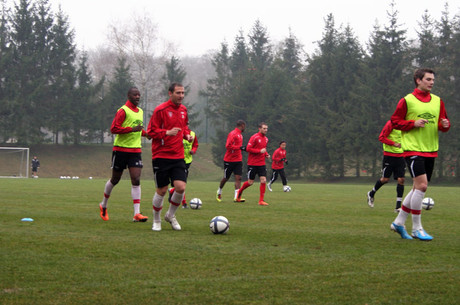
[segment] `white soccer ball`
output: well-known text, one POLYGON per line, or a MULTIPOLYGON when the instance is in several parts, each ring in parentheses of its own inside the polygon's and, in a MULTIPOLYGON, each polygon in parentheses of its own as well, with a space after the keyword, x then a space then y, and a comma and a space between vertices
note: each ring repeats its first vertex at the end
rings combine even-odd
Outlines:
POLYGON ((225 234, 229 229, 229 222, 227 218, 223 216, 217 216, 213 218, 210 223, 210 230, 215 234, 225 234))
POLYGON ((431 210, 434 206, 435 203, 433 199, 429 197, 425 197, 422 202, 422 207, 426 210, 431 210))
POLYGON ((195 198, 191 199, 189 204, 191 209, 201 209, 202 205, 202 201, 198 198, 195 198))
POLYGON ((291 191, 291 187, 287 185, 283 187, 283 191, 286 192, 290 192, 291 191))

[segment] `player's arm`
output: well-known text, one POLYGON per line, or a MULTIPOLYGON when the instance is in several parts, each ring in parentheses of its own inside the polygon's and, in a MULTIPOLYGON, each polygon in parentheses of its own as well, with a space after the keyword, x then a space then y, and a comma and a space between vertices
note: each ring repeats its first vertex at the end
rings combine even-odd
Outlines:
POLYGON ((163 122, 161 115, 161 111, 158 111, 158 109, 155 109, 151 117, 148 126, 147 131, 148 137, 149 135, 151 139, 164 139, 166 136, 167 130, 163 128, 160 128, 160 122, 163 122))
POLYGON ((441 105, 439 118, 438 125, 438 129, 443 132, 447 132, 450 128, 451 124, 450 125, 450 120, 448 119, 444 103, 441 99, 441 105))
POLYGON ((407 112, 407 104, 405 98, 402 98, 398 103, 395 111, 391 117, 392 126, 394 129, 398 129, 403 131, 407 131, 413 129, 415 126, 415 121, 413 120, 405 120, 405 119, 407 112))
POLYGON ((264 153, 267 151, 262 152, 261 149, 257 148, 255 148, 255 136, 251 137, 246 147, 246 151, 252 153, 258 154, 259 153, 264 153))
POLYGON ((383 128, 379 136, 379 141, 385 144, 393 146, 395 145, 395 142, 388 138, 388 137, 392 131, 393 130, 391 121, 388 121, 383 128))
POLYGON ((134 131, 132 127, 122 127, 123 122, 125 121, 126 115, 124 109, 119 109, 116 114, 113 121, 110 129, 112 134, 122 134, 129 133, 134 131))
POLYGON ((190 153, 193 155, 197 153, 196 152, 198 148, 199 145, 198 140, 195 132, 195 136, 193 141, 192 146, 190 153))

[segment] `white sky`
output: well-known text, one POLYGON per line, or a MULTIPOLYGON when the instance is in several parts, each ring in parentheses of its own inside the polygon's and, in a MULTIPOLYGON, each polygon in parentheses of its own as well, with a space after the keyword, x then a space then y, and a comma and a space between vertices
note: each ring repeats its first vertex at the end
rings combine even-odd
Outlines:
MULTIPOLYGON (((136 11, 139 15, 144 11, 149 14, 153 22, 157 24, 160 37, 175 44, 178 49, 178 55, 202 55, 211 50, 219 49, 221 44, 225 39, 231 47, 240 30, 248 35, 256 20, 260 20, 265 27, 272 41, 280 41, 288 36, 289 28, 304 46, 307 53, 311 54, 316 48, 315 42, 322 38, 325 17, 330 13, 334 15, 336 27, 350 25, 356 35, 364 45, 368 40, 376 22, 382 26, 388 24, 387 12, 390 8, 391 0, 321 0, 317 1, 297 0, 167 0, 50 0, 56 13, 59 4, 69 17, 69 21, 76 34, 76 42, 79 48, 92 49, 102 44, 106 39, 109 24, 117 20, 129 20, 136 11)), ((460 0, 395 0, 400 22, 408 31, 407 38, 416 38, 415 27, 426 9, 435 20, 440 20, 445 2, 449 4, 449 18, 460 13, 460 0)))

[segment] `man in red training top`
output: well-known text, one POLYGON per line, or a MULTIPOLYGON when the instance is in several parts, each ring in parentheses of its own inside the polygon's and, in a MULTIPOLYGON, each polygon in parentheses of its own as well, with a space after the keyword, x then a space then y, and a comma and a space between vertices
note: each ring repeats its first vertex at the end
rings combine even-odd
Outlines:
POLYGON ((390 229, 400 234, 403 239, 412 239, 414 238, 425 241, 429 241, 434 238, 426 233, 422 226, 421 219, 422 202, 434 169, 435 157, 436 159, 439 144, 438 131, 447 132, 450 128, 450 122, 447 116, 444 104, 441 98, 431 93, 435 78, 435 74, 433 70, 429 69, 419 69, 415 71, 413 79, 416 87, 413 92, 407 95, 399 101, 396 109, 391 118, 393 127, 402 131, 402 146, 407 166, 413 179, 413 187, 403 200, 403 204, 400 212, 390 227, 390 229), (409 214, 412 214, 412 235, 408 234, 405 228, 405 223, 409 214))
POLYGON ((152 200, 154 219, 152 229, 154 231, 161 231, 161 211, 163 207, 163 200, 170 184, 174 185, 174 191, 170 199, 170 205, 168 210, 164 216, 165 221, 170 223, 174 231, 182 229, 175 216, 176 212, 182 201, 186 189, 187 171, 184 159, 184 151, 183 138, 190 142, 193 140, 188 127, 188 119, 187 108, 182 104, 185 94, 184 86, 178 83, 172 83, 168 92, 170 99, 156 107, 153 113, 148 126, 147 133, 152 139, 152 163, 156 187, 156 191, 152 200))
POLYGON ((286 158, 286 141, 281 141, 279 144, 279 148, 277 148, 274 152, 272 156, 272 173, 271 178, 268 184, 267 183, 267 188, 271 191, 272 191, 271 186, 277 179, 279 174, 281 178, 283 186, 287 186, 287 180, 284 169, 284 164, 288 164, 288 162, 286 158))
POLYGON ((266 149, 268 141, 266 135, 268 131, 268 125, 262 122, 258 126, 259 131, 251 137, 247 145, 246 150, 249 154, 248 155, 248 181, 244 182, 243 186, 238 190, 236 202, 243 202, 241 197, 244 190, 253 184, 255 179, 256 175, 258 175, 260 179, 260 190, 259 205, 264 206, 269 205, 264 200, 265 191, 266 185, 266 178, 267 172, 265 163, 265 159, 270 157, 266 149))
POLYGON ((111 133, 116 134, 112 154, 112 177, 106 182, 103 199, 100 205, 100 217, 105 221, 109 220, 107 209, 108 200, 113 189, 119 182, 123 173, 124 169, 128 168, 130 175, 132 187, 131 192, 134 208, 133 222, 145 222, 149 219, 140 213, 141 188, 140 183, 141 170, 143 166, 141 155, 141 136, 149 137, 143 129, 143 111, 138 106, 140 99, 140 93, 137 87, 131 87, 127 94, 128 99, 125 104, 117 112, 111 127, 111 133))
MULTIPOLYGON (((226 144, 226 152, 224 158, 224 176, 221 181, 216 195, 216 200, 221 203, 222 197, 222 190, 225 184, 230 178, 233 172, 235 180, 235 184, 234 201, 237 202, 237 195, 239 190, 241 186, 242 170, 243 167, 242 162, 242 155, 241 151, 243 144, 243 138, 242 133, 244 132, 246 125, 245 121, 239 119, 236 124, 236 128, 228 134, 226 144)), ((241 198, 239 202, 244 202, 245 200, 241 198)))

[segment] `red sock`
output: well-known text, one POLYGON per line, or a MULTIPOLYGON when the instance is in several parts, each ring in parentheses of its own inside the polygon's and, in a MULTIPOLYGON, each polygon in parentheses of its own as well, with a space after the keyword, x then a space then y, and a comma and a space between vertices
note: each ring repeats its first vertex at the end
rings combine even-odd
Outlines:
POLYGON ((246 181, 245 181, 242 186, 239 190, 238 193, 238 197, 241 197, 243 191, 250 186, 248 182, 246 181))
POLYGON ((260 194, 259 201, 263 201, 264 200, 264 196, 266 188, 266 183, 261 183, 260 186, 260 194))

